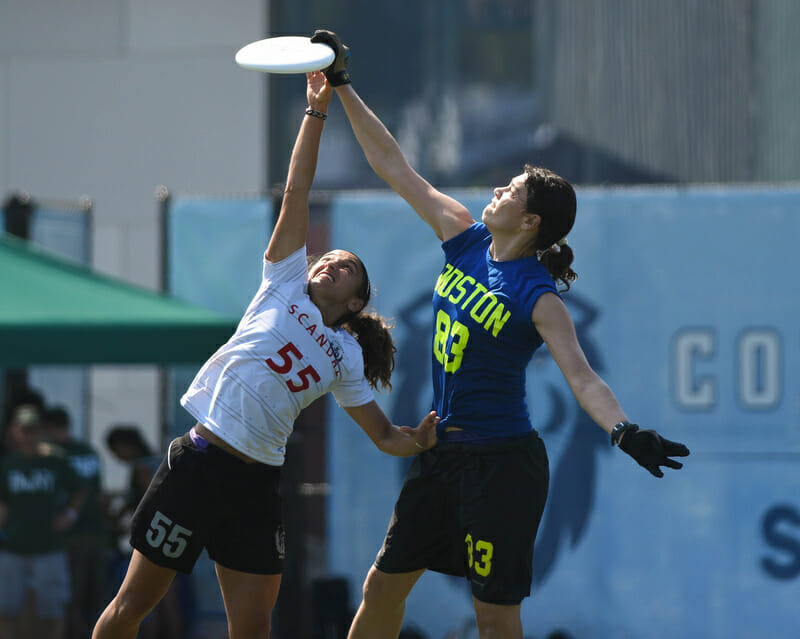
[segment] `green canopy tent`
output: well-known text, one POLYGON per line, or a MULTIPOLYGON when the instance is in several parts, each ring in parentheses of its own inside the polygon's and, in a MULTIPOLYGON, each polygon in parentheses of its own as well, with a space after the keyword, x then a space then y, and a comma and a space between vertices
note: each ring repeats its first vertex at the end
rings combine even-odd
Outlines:
POLYGON ((59 259, 9 235, 0 235, 0 367, 22 367, 32 365, 157 364, 200 363, 229 338, 236 326, 236 320, 184 302, 97 274, 79 265, 59 259))

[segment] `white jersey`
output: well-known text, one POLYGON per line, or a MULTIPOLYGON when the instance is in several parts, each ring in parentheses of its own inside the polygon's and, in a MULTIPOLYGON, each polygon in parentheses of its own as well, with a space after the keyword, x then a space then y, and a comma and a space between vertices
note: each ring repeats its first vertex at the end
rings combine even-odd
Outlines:
POLYGON ((325 393, 332 392, 340 406, 349 407, 367 404, 375 398, 364 376, 362 351, 354 337, 344 329, 324 326, 319 308, 311 301, 307 291, 308 271, 305 246, 278 263, 264 262, 262 283, 230 340, 216 351, 202 367, 181 399, 181 404, 203 425, 227 443, 254 460, 277 467, 283 464, 287 442, 300 411, 325 393))

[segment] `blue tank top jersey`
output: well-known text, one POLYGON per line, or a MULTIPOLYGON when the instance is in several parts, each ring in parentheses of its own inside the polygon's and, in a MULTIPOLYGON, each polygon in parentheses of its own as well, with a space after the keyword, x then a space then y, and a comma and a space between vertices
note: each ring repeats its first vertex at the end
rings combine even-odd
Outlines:
POLYGON ((533 308, 540 295, 547 292, 558 294, 554 280, 536 257, 526 257, 510 261, 493 261, 489 254, 491 235, 484 224, 477 223, 442 244, 447 263, 437 280, 433 298, 434 319, 433 360, 434 408, 441 419, 438 428, 439 438, 474 440, 507 438, 523 434, 532 429, 526 403, 526 368, 534 352, 543 342, 531 319, 533 308), (444 433, 447 427, 459 427, 464 433, 444 433))

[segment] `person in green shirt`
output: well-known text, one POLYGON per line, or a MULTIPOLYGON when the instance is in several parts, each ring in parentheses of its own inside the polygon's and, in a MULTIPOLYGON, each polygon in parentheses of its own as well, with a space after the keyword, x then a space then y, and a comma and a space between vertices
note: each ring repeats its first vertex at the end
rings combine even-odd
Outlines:
POLYGON ((82 639, 90 634, 93 623, 105 605, 106 577, 110 535, 110 526, 104 512, 101 476, 101 463, 99 453, 88 444, 71 436, 71 417, 64 407, 56 406, 45 410, 42 415, 45 437, 53 454, 59 454, 65 457, 86 491, 86 499, 74 525, 66 534, 66 547, 70 569, 72 594, 66 615, 66 639, 82 639))
POLYGON ((66 532, 73 527, 85 500, 86 491, 64 456, 54 454, 43 445, 40 413, 36 407, 24 405, 15 410, 8 427, 10 449, 0 460, 0 529, 4 535, 0 553, 0 636, 21 639, 63 636, 65 607, 70 598, 69 567, 64 545, 66 532))

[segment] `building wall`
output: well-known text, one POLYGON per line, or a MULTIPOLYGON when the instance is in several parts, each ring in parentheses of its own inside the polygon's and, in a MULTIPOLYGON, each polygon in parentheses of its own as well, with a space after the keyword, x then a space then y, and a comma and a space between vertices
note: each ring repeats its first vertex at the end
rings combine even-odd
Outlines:
POLYGON ((797 63, 798 49, 797 26, 800 22, 800 4, 789 0, 760 2, 756 28, 756 39, 758 43, 758 66, 760 70, 757 81, 759 88, 757 110, 760 115, 758 119, 758 177, 763 180, 800 180, 800 119, 797 115, 800 98, 800 67, 797 63))
MULTIPOLYGON (((266 36, 268 3, 263 0, 73 0, 67 4, 35 0, 4 0, 0 5, 0 195, 25 190, 35 198, 75 199, 87 194, 94 202, 93 266, 104 273, 156 290, 160 283, 160 241, 155 189, 163 183, 174 193, 223 193, 261 190, 266 182, 264 157, 266 81, 262 75, 240 69, 234 62, 234 53, 243 44, 266 36)), ((154 443, 158 442, 159 382, 153 367, 122 368, 98 367, 92 370, 90 434, 98 445, 110 421, 140 422, 154 443)))
POLYGON ((800 81, 796 60, 799 46, 793 27, 800 16, 800 7, 789 0, 678 0, 668 3, 646 0, 642 2, 573 0, 567 3, 537 2, 536 18, 538 71, 549 121, 577 139, 670 180, 685 182, 724 182, 790 180, 800 177, 800 126, 795 115, 800 81))

